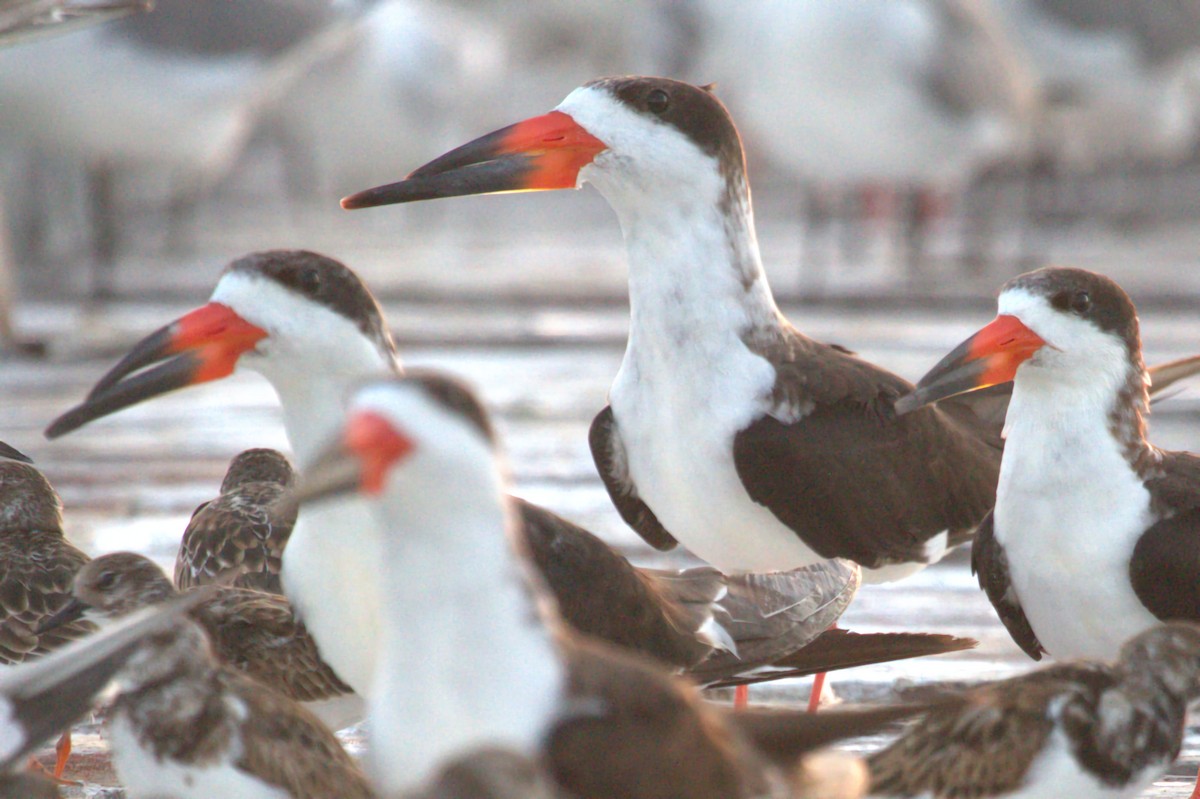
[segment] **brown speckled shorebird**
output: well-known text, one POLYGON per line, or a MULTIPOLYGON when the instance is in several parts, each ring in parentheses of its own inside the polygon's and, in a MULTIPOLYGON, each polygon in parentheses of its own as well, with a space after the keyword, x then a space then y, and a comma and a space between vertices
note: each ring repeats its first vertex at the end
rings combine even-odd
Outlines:
MULTIPOLYGON (((332 729, 340 729, 362 720, 364 713, 362 702, 320 657, 316 644, 296 619, 285 597, 251 589, 215 585, 207 589, 205 598, 191 610, 190 616, 209 636, 218 660, 304 705, 332 729)), ((139 554, 124 552, 99 556, 80 570, 74 582, 72 601, 48 624, 62 623, 83 616, 113 619, 175 596, 177 591, 158 565, 139 554)))
POLYGON ((175 585, 181 589, 213 583, 229 584, 279 594, 283 593, 280 575, 282 554, 296 520, 295 509, 280 508, 279 501, 294 484, 294 471, 284 455, 273 449, 248 449, 232 459, 220 488, 220 496, 197 507, 184 533, 175 565, 175 585))
POLYGON ((1200 697, 1200 627, 1178 621, 1147 630, 1125 643, 1115 664, 1081 661, 1054 665, 1018 677, 974 688, 960 698, 933 709, 893 744, 868 758, 873 796, 942 799, 1048 799, 1062 797, 1137 797, 1162 775, 1180 753, 1188 704, 1200 697))
POLYGON ((366 799, 373 795, 358 765, 342 747, 332 732, 303 706, 235 670, 219 665, 200 626, 185 618, 172 629, 148 637, 117 675, 118 694, 109 717, 108 733, 114 767, 130 798, 170 796, 180 799, 212 799, 217 796, 244 799, 327 799, 366 799))
POLYGON ((56 785, 38 773, 14 773, 26 758, 48 738, 62 731, 90 710, 96 695, 108 686, 115 673, 136 650, 143 637, 174 624, 193 600, 189 598, 135 614, 102 632, 89 635, 30 663, 13 666, 0 672, 0 798, 27 799, 58 796, 56 785))
MULTIPOLYGON (((69 603, 72 582, 77 571, 88 562, 88 556, 71 544, 64 535, 61 500, 41 472, 30 464, 10 459, 0 459, 0 664, 12 665, 42 656, 94 630, 92 623, 80 619, 51 631, 38 632, 39 625, 69 603)), ((61 777, 70 751, 70 737, 68 732, 59 741, 54 776, 61 777)))

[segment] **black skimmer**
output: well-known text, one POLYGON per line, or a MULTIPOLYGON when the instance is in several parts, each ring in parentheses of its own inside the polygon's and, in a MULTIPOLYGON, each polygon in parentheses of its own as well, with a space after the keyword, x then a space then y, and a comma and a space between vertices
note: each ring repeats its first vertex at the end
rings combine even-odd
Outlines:
POLYGON ((12 771, 46 739, 65 730, 92 708, 94 699, 108 684, 127 659, 137 650, 143 638, 176 624, 179 616, 196 600, 189 598, 135 614, 103 631, 73 642, 35 662, 20 665, 0 672, 0 705, 4 717, 0 727, 0 739, 5 743, 0 758, 0 791, 9 790, 2 796, 23 797, 36 795, 16 792, 12 771))
POLYGON ((284 455, 272 449, 250 449, 238 454, 231 462, 220 488, 220 496, 199 506, 195 511, 184 533, 175 565, 175 585, 182 589, 215 582, 282 594, 280 573, 282 554, 295 522, 295 516, 277 504, 294 482, 294 471, 284 455))
MULTIPOLYGON (((334 731, 361 721, 365 714, 363 703, 321 658, 316 645, 283 596, 252 589, 214 585, 190 611, 189 616, 206 631, 218 660, 304 705, 334 731)), ((99 556, 81 569, 74 580, 72 601, 41 626, 40 630, 85 617, 100 624, 177 596, 176 588, 156 564, 136 553, 120 552, 99 556)))
POLYGON ((904 412, 949 396, 1008 380, 1014 381, 1006 422, 1006 440, 995 509, 980 525, 972 555, 973 569, 1014 640, 1031 656, 1112 658, 1124 641, 1164 620, 1200 620, 1195 552, 1200 498, 1200 459, 1190 453, 1161 451, 1145 440, 1149 377, 1143 365, 1137 313, 1128 295, 1110 278, 1080 269, 1047 268, 1013 278, 1000 292, 997 319, 952 351, 921 380, 916 391, 897 405, 904 412))
MULTIPOLYGON (((257 371, 270 381, 281 399, 284 424, 300 465, 307 464, 338 427, 346 395, 362 377, 400 372, 395 348, 376 300, 353 271, 333 259, 306 251, 266 251, 245 256, 228 266, 208 304, 148 336, 98 382, 86 400, 51 423, 46 435, 55 438, 100 417, 171 390, 226 376, 238 367, 257 371)), ((693 667, 728 644, 710 622, 712 613, 686 611, 686 597, 707 593, 716 599, 723 589, 708 572, 695 572, 667 579, 660 573, 638 571, 598 538, 542 508, 520 502, 534 555, 573 626, 664 659, 680 668, 693 667)), ((369 689, 374 667, 379 618, 385 614, 376 578, 381 543, 375 520, 362 501, 353 498, 310 508, 299 517, 283 556, 285 589, 332 668, 360 694, 369 689), (332 541, 328 530, 340 531, 332 541)), ((846 595, 858 578, 842 564, 815 568, 811 575, 733 578, 732 601, 738 602, 737 617, 746 625, 743 640, 755 639, 759 653, 740 665, 722 657, 723 668, 710 668, 704 679, 718 680, 796 651, 837 619, 836 615, 814 620, 811 608, 787 599, 819 592, 829 604, 846 595), (755 618, 781 632, 766 636, 755 618), (754 610, 754 602, 766 597, 765 610, 754 610)), ((915 642, 924 655, 967 644, 964 639, 925 639, 915 642)), ((874 656, 886 658, 888 648, 912 657, 914 640, 896 634, 874 656)), ((827 653, 834 663, 864 640, 838 639, 827 653)), ((807 661, 803 668, 820 670, 818 662, 807 661)))
POLYGON ((996 431, 959 405, 897 418, 891 406, 912 387, 908 382, 842 349, 809 339, 794 328, 777 309, 760 261, 741 140, 729 114, 710 90, 659 77, 600 78, 574 91, 553 112, 486 135, 419 168, 405 181, 364 191, 341 201, 349 209, 443 197, 506 191, 572 188, 591 181, 615 209, 624 233, 630 267, 631 327, 627 350, 605 408, 592 424, 591 445, 599 471, 622 517, 653 546, 667 550, 679 543, 726 573, 788 570, 837 556, 851 559, 889 579, 939 560, 947 549, 966 540, 993 503, 1001 449, 996 431))
POLYGON ((1113 799, 1139 797, 1174 762, 1181 749, 1188 705, 1200 697, 1200 627, 1179 622, 1152 627, 1124 644, 1115 663, 1081 661, 1053 665, 1022 676, 973 688, 962 697, 936 706, 889 747, 868 757, 872 796, 998 799, 1101 796, 1113 799))
MULTIPOLYGON (((443 763, 482 747, 499 747, 543 762, 555 781, 571 796, 642 796, 735 797, 767 794, 780 779, 716 709, 701 703, 685 683, 673 680, 657 663, 567 629, 559 620, 551 596, 526 558, 520 518, 508 497, 493 431, 485 411, 467 388, 446 377, 427 373, 366 383, 351 400, 343 433, 303 472, 298 500, 309 504, 349 491, 374 497, 381 524, 387 529, 379 571, 389 612, 381 625, 380 668, 368 703, 371 771, 381 793, 389 795, 423 786, 443 763), (463 641, 470 642, 471 658, 463 661, 463 641)), ((770 714, 767 726, 778 735, 775 746, 798 752, 911 709, 889 708, 834 720, 832 715, 770 714)), ((733 714, 750 728, 749 714, 733 714)))
POLYGON ((195 623, 183 618, 171 629, 148 637, 117 674, 118 695, 108 716, 108 735, 114 767, 129 796, 195 799, 227 796, 254 799, 333 797, 368 799, 374 796, 356 761, 342 747, 335 735, 304 707, 256 681, 215 661, 206 633, 195 623))

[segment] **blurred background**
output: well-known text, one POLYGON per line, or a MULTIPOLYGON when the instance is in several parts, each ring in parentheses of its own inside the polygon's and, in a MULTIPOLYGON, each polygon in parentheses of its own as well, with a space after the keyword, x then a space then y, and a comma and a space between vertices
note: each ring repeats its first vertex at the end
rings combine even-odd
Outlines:
MULTIPOLYGON (((339 258, 363 275, 383 302, 406 363, 449 367, 475 382, 500 415, 519 492, 593 528, 641 562, 684 564, 686 555, 652 553, 620 522, 594 472, 585 435, 620 361, 626 333, 626 272, 617 219, 594 191, 460 199, 347 213, 337 207, 340 196, 390 181, 474 136, 551 109, 577 85, 604 74, 660 74, 715 86, 745 139, 766 269, 787 314, 806 334, 841 343, 913 380, 991 315, 994 294, 1007 277, 1050 262, 1088 267, 1114 276, 1135 297, 1151 362, 1200 351, 1200 146, 1200 0, 890 0, 886 2, 665 0, 142 0, 140 12, 52 36, 36 28, 10 34, 0 52, 0 327, 5 343, 0 379, 0 437, 29 452, 63 493, 72 537, 91 553, 133 547, 169 562, 191 509, 214 494, 228 459, 245 446, 285 444, 271 391, 263 380, 247 375, 133 408, 50 445, 39 433, 137 339, 206 299, 225 262, 254 249, 304 247, 339 258)), ((981 649, 935 663, 856 671, 837 681, 846 691, 895 690, 895 676, 975 677, 1025 666, 959 557, 897 588, 867 589, 845 619, 855 629, 926 629, 979 637, 981 649)), ((1197 399, 1188 391, 1156 407, 1154 435, 1160 446, 1197 449, 1197 399)), ((0 0, 0 36, 7 15, 48 0, 0 0)))

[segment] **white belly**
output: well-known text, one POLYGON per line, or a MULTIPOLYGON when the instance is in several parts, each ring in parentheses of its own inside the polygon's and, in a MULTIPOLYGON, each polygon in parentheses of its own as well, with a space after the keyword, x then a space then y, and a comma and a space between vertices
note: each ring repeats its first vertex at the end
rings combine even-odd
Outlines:
POLYGON ((130 799, 160 799, 167 797, 182 799, 288 799, 289 795, 284 789, 270 785, 236 768, 231 763, 218 763, 203 767, 188 767, 170 760, 160 761, 141 747, 135 733, 124 714, 117 714, 109 725, 108 732, 114 767, 130 799))
POLYGON ((698 372, 695 380, 679 373, 658 381, 638 379, 639 369, 626 359, 610 393, 610 403, 627 458, 628 470, 641 499, 649 506, 666 530, 691 552, 726 573, 792 570, 824 560, 764 506, 749 498, 733 462, 733 437, 755 418, 774 379, 774 370, 766 361, 746 351, 741 363, 732 364, 724 373, 698 372))
POLYGON ((348 685, 364 698, 371 685, 376 660, 382 599, 378 573, 382 557, 382 541, 375 518, 363 500, 353 497, 322 502, 302 510, 283 555, 283 580, 285 591, 316 642, 322 657, 348 685))
POLYGON ((1137 797, 1164 773, 1170 760, 1149 767, 1131 780, 1127 787, 1115 787, 1104 783, 1078 768, 1069 753, 1069 742, 1061 732, 1056 732, 1045 751, 1036 759, 1030 770, 1028 779, 1021 789, 1005 796, 1015 799, 1064 799, 1068 797, 1087 797, 1091 799, 1117 799, 1137 797))
POLYGON ((1111 437, 1079 436, 1052 447, 1018 433, 1011 435, 1003 458, 994 519, 996 537, 1006 551, 1012 587, 1040 642, 1054 658, 1114 658, 1124 640, 1158 623, 1136 597, 1130 581, 1129 563, 1135 544, 1151 521, 1148 492, 1117 451, 1111 437))

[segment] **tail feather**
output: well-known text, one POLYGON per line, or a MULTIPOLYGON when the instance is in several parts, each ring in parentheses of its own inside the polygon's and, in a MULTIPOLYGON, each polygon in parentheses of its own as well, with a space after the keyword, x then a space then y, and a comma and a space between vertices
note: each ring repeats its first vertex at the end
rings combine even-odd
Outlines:
POLYGON ((1161 364, 1150 366, 1148 371, 1151 382, 1150 389, 1150 395, 1158 401, 1167 397, 1162 393, 1180 381, 1190 377, 1200 372, 1200 355, 1183 358, 1161 364))
POLYGON ((788 572, 731 576, 726 578, 727 594, 719 603, 715 619, 736 646, 716 651, 689 671, 691 676, 705 684, 729 678, 775 662, 802 649, 835 623, 849 604, 861 582, 861 568, 847 561, 828 561, 788 572))
POLYGON ((676 629, 693 635, 706 644, 716 649, 736 651, 736 644, 725 628, 715 617, 718 610, 718 603, 728 595, 727 577, 718 570, 711 567, 697 567, 678 571, 639 569, 638 573, 651 589, 665 600, 663 608, 671 623, 676 629))
POLYGON ((850 710, 836 710, 814 714, 793 710, 746 710, 729 713, 728 717, 763 755, 779 763, 791 763, 801 755, 844 739, 871 734, 891 724, 925 712, 929 706, 921 704, 908 704, 850 710))
POLYGON ((764 682, 862 666, 966 650, 977 646, 979 642, 971 638, 929 633, 856 633, 835 628, 822 634, 806 646, 772 662, 769 670, 736 674, 710 681, 708 687, 724 687, 764 682))

